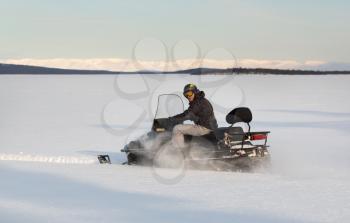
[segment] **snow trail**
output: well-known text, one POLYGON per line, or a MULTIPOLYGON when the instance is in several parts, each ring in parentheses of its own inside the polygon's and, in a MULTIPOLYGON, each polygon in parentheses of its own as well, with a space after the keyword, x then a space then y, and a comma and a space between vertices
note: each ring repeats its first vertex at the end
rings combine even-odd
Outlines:
POLYGON ((2 153, 4 154, 0 154, 0 161, 14 161, 35 162, 51 163, 70 164, 93 164, 97 163, 97 160, 91 157, 79 156, 47 156, 43 155, 25 154, 22 153, 18 154, 6 154, 2 153))

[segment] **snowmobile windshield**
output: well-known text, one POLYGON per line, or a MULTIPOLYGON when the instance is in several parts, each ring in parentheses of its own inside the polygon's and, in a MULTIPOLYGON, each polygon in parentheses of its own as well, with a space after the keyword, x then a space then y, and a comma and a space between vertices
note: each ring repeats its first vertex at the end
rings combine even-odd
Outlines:
POLYGON ((181 97, 175 94, 163 94, 158 97, 158 103, 156 112, 155 117, 155 119, 165 118, 169 117, 182 113, 184 110, 184 105, 182 100, 181 97))

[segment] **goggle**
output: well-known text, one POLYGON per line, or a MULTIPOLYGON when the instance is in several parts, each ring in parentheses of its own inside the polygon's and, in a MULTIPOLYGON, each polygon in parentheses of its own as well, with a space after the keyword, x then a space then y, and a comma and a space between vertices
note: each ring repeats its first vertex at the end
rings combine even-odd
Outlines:
POLYGON ((194 93, 192 92, 194 91, 188 91, 184 93, 184 96, 187 98, 192 97, 194 93))

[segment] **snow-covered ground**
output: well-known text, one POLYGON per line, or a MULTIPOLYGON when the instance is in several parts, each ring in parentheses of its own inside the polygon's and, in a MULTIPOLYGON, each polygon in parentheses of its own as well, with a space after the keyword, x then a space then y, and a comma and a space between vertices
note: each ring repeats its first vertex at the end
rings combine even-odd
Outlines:
POLYGON ((281 76, 263 75, 235 76, 143 75, 95 76, 1 75, 0 82, 0 222, 199 222, 350 222, 350 140, 349 136, 350 130, 350 76, 281 76), (251 107, 253 114, 253 130, 271 130, 269 142, 272 159, 272 168, 269 172, 251 173, 223 172, 186 170, 183 177, 169 184, 161 178, 176 176, 177 170, 155 170, 151 168, 119 165, 126 158, 119 151, 126 142, 149 130, 156 106, 157 95, 163 93, 181 92, 183 85, 192 81, 206 92, 208 99, 212 101, 220 125, 226 125, 223 118, 232 108, 242 105, 251 107), (97 163, 96 154, 110 154, 114 165, 101 165, 97 163))

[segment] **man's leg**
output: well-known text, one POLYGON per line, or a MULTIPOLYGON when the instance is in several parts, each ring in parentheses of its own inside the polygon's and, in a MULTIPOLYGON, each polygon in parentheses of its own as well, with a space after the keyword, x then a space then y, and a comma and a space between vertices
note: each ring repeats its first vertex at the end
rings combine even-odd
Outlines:
POLYGON ((184 139, 184 135, 200 136, 203 135, 207 134, 211 132, 212 131, 200 125, 188 124, 179 124, 175 126, 173 130, 172 142, 174 146, 180 148, 184 148, 185 146, 184 139))

